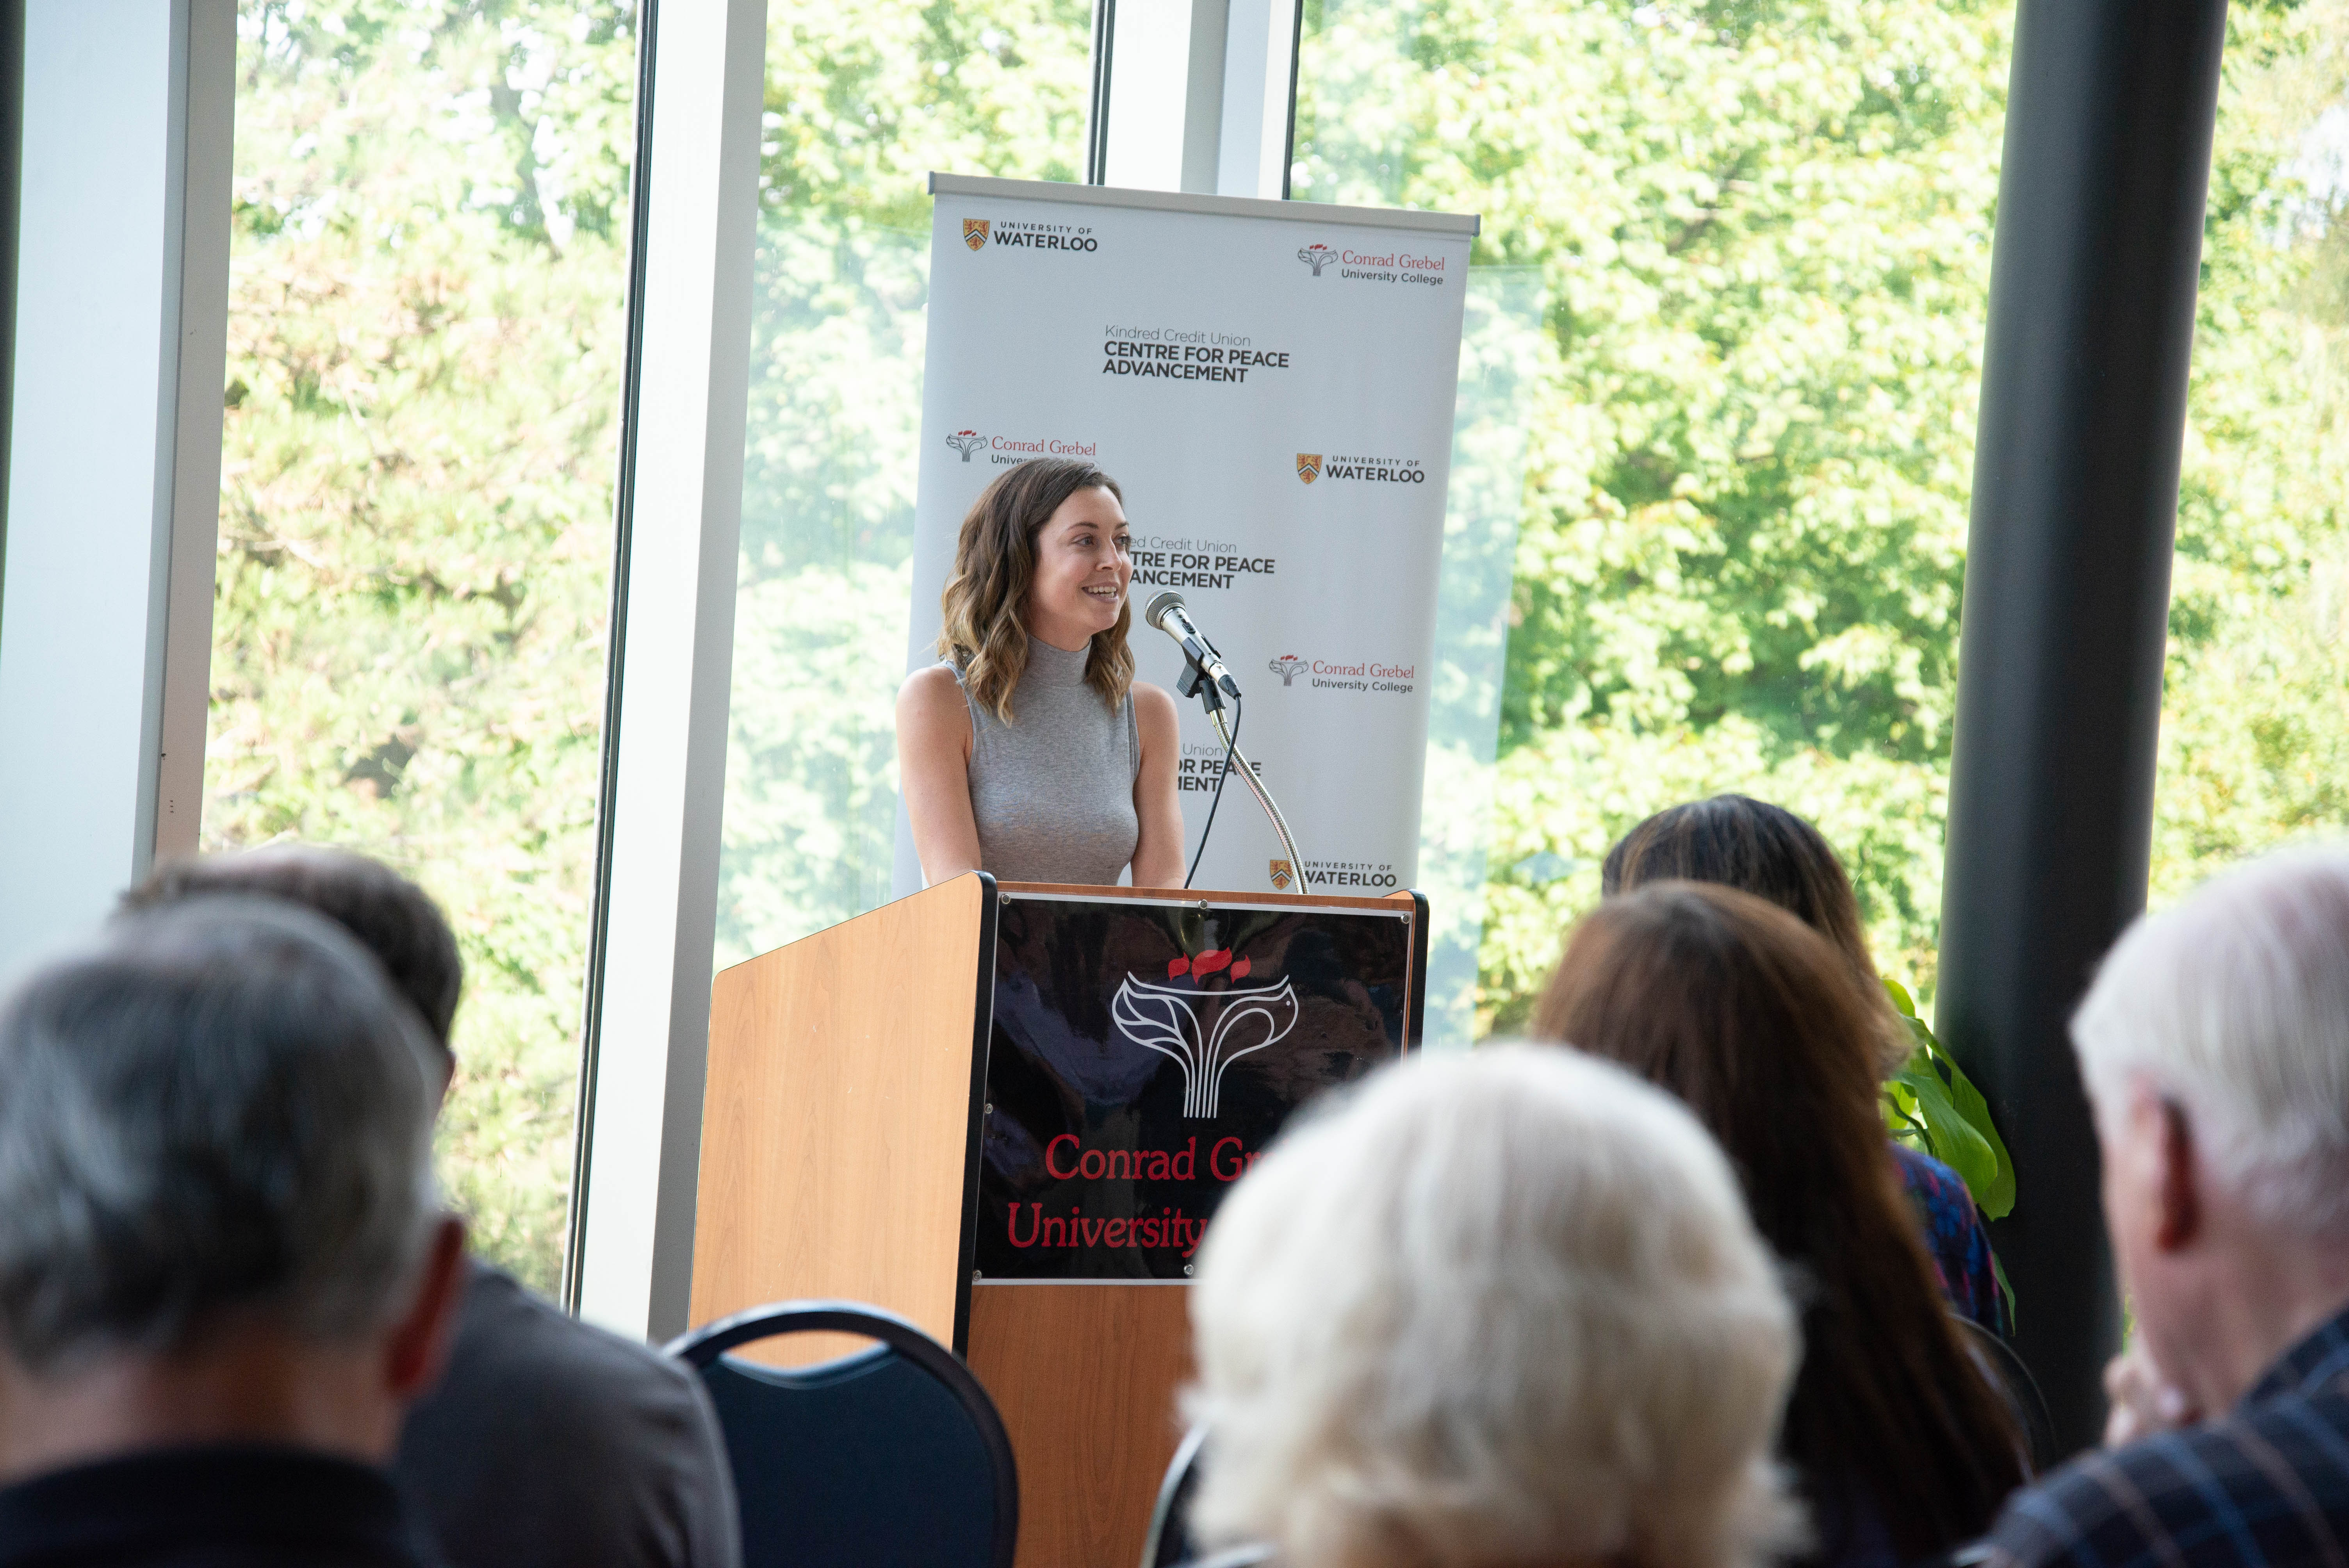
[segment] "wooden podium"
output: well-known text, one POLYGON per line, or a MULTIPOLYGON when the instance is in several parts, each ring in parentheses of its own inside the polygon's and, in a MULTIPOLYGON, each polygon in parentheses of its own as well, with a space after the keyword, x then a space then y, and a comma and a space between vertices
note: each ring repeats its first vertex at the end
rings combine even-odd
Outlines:
MULTIPOLYGON (((721 972, 714 987, 690 1303, 696 1325, 770 1300, 838 1296, 901 1312, 964 1357, 1001 1408, 1020 1468, 1020 1568, 1133 1568, 1157 1485, 1181 1433, 1174 1397, 1189 1364, 1185 1282, 1201 1228, 1217 1202, 1299 1103, 1418 1046, 1423 1006, 1426 904, 1416 893, 1356 898, 1017 884, 972 872, 721 972)), ((815 1360, 840 1348, 778 1340, 778 1359, 815 1360)))

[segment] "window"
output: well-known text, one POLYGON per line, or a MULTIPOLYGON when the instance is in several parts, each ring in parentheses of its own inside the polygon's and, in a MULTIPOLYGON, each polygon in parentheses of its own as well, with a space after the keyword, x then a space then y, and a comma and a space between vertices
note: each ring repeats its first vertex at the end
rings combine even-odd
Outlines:
POLYGON ((2349 547, 2342 499, 2349 490, 2349 7, 2335 0, 2299 6, 2257 1, 2230 6, 2206 223, 2179 504, 2156 810, 2152 901, 2169 903, 2238 858, 2298 837, 2341 833, 2349 822, 2349 547))
POLYGON ((1864 10, 1820 0, 1624 5, 1616 0, 1306 0, 1292 178, 1295 196, 1482 212, 1476 263, 1537 275, 1543 314, 1522 413, 1527 427, 1480 954, 1479 1032, 1521 1025, 1571 916, 1596 898, 1600 859, 1615 836, 1664 804, 1731 789, 1775 799, 1814 819, 1851 863, 1883 967, 1930 994, 1935 969, 1960 590, 2013 10, 2005 0, 1905 0, 1864 10))
POLYGON ((1081 0, 992 0, 950 7, 890 0, 852 6, 831 0, 771 0, 732 696, 716 962, 722 968, 872 908, 889 899, 898 807, 893 703, 905 672, 930 222, 926 175, 933 170, 1064 181, 1081 178, 1091 8, 1081 0))
POLYGON ((228 381, 203 845, 213 850, 294 839, 359 848, 419 878, 447 909, 463 947, 468 981, 453 1041, 460 1068, 440 1128, 441 1174, 481 1253, 549 1292, 561 1270, 594 838, 625 298, 625 214, 635 60, 632 5, 624 0, 241 0, 228 381))

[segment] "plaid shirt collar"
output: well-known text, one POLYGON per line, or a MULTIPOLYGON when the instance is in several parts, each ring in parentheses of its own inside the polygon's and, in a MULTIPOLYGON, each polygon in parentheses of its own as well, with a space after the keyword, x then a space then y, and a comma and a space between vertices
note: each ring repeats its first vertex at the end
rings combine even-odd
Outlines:
POLYGON ((2349 1305, 2305 1336, 2272 1365, 2239 1403, 2238 1410, 2289 1393, 2312 1394, 2349 1370, 2349 1305))

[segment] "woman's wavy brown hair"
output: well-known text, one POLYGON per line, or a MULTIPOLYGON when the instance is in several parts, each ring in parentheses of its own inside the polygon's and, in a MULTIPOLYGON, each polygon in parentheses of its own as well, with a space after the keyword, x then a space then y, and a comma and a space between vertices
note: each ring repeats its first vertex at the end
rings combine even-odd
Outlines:
POLYGON ((1813 824, 1785 809, 1735 793, 1670 807, 1643 820, 1613 846, 1603 862, 1602 894, 1608 898, 1661 880, 1682 880, 1731 886, 1784 908, 1826 938, 1844 954, 1874 1003, 1883 1040, 1872 1068, 1880 1079, 1899 1073, 1916 1046, 1905 1022, 1891 1010, 1868 949, 1856 893, 1834 850, 1813 824))
MULTIPOLYGON (((1795 1273, 1806 1349, 1787 1412, 1783 1446, 1829 1532, 1854 1524, 1855 1504, 1875 1512, 1907 1562, 1982 1535, 2004 1497, 2023 1480, 2020 1437, 2002 1399, 1974 1362, 1946 1310, 1899 1183, 1868 1067, 1879 1040, 1876 1003, 1844 953, 1790 913, 1727 886, 1665 880, 1605 901, 1577 927, 1537 1007, 1531 1033, 1611 1059, 1682 1098, 1720 1142, 1740 1176, 1757 1230, 1795 1273)), ((1811 1562, 1834 1561, 1848 1542, 1826 1539, 1811 1562)))
MULTIPOLYGON (((955 562, 942 593, 942 628, 936 645, 940 655, 957 665, 967 692, 1007 725, 1014 720, 1009 699, 1028 660, 1030 632, 1023 614, 1035 572, 1036 537, 1061 505, 1081 490, 1100 488, 1123 500, 1118 483, 1091 462, 1044 458, 1020 464, 999 475, 973 503, 959 530, 955 562)), ((1084 679, 1113 710, 1123 703, 1133 680, 1134 658, 1127 641, 1133 616, 1130 596, 1113 627, 1092 637, 1084 679)))

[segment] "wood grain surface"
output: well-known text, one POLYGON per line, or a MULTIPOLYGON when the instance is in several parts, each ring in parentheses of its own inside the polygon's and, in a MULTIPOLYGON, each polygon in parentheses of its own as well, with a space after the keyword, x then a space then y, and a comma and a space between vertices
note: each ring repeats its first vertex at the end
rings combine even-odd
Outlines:
MULTIPOLYGON (((953 1345, 971 1122, 973 1037, 978 1008, 982 879, 968 874, 719 973, 713 996, 689 1309, 696 1326, 755 1305, 793 1298, 840 1298, 882 1305, 908 1317, 945 1345, 953 1345)), ((833 1336, 795 1336, 745 1353, 780 1365, 804 1365, 858 1346, 833 1336)))
POLYGON ((1140 1559, 1157 1490, 1182 1436, 1174 1395, 1191 1370, 1186 1285, 1117 1284, 980 1284, 971 1286, 968 1363, 998 1403, 1017 1456, 1021 1498, 1018 1568, 1133 1568, 1140 1559))

